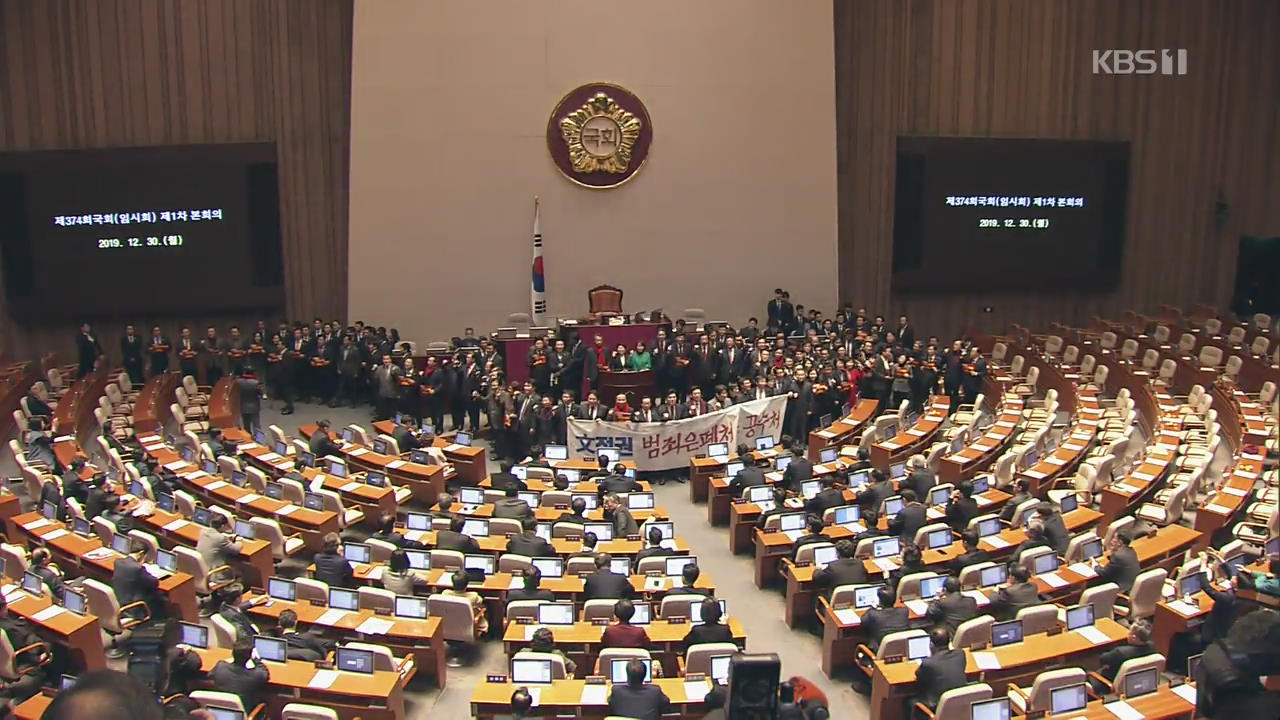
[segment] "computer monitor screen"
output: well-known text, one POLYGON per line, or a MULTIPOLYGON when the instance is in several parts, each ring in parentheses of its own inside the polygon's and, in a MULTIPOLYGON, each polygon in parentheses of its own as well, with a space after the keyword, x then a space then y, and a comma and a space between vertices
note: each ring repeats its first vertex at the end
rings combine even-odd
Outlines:
POLYGON ((214 720, 245 720, 245 714, 238 710, 222 708, 216 708, 212 707, 206 709, 214 720))
POLYGON ((1185 597, 1193 595, 1203 590, 1203 580, 1204 576, 1199 572, 1194 573, 1181 577, 1178 582, 1179 586, 1179 595, 1185 597))
MULTIPOLYGON (((693 624, 700 624, 703 622, 702 615, 702 602, 696 602, 689 605, 690 616, 689 621, 693 624)), ((721 612, 721 618, 727 617, 727 604, 725 600, 721 598, 718 602, 721 612)))
POLYGON ((610 571, 616 574, 627 575, 630 573, 630 560, 625 557, 612 557, 610 563, 610 571))
POLYGON ((729 455, 729 443, 711 443, 708 447, 708 457, 713 458, 723 458, 729 455))
POLYGON ((427 616, 427 599, 411 596, 397 596, 394 601, 394 615, 400 617, 419 619, 425 619, 427 616))
POLYGON ((206 508, 198 508, 195 509, 192 518, 193 522, 199 525, 206 526, 210 526, 211 511, 206 508))
POLYGON ((861 470, 850 475, 850 482, 849 487, 854 489, 859 488, 865 485, 869 482, 870 475, 870 471, 866 470, 861 470))
POLYGON ((697 565, 697 558, 689 556, 676 556, 665 559, 665 575, 672 577, 681 577, 685 567, 689 565, 697 565))
POLYGON ((900 543, 900 538, 894 537, 877 539, 873 542, 872 553, 874 558, 881 558, 895 556, 901 552, 900 543))
POLYGON ((1025 453, 1024 458, 1024 468, 1032 468, 1038 461, 1038 454, 1033 451, 1025 453))
POLYGON ((584 501, 586 511, 594 510, 598 505, 598 496, 593 493, 573 493, 571 496, 571 502, 580 499, 584 501))
POLYGON ((73 687, 78 679, 76 676, 66 674, 62 674, 59 686, 59 691, 65 691, 73 687))
POLYGON ((132 480, 129 485, 129 493, 137 497, 145 497, 146 493, 142 483, 138 480, 132 480))
POLYGON ((218 475, 218 467, 217 463, 211 460, 203 460, 201 469, 206 473, 210 475, 218 475))
POLYGON ((474 537, 489 537, 489 532, 488 521, 483 519, 468 519, 463 522, 462 534, 474 537))
POLYGON ((72 530, 74 533, 86 536, 91 533, 91 527, 88 521, 79 517, 72 517, 72 530))
POLYGON ((417 570, 425 570, 429 568, 429 555, 427 551, 419 550, 406 550, 409 562, 411 568, 417 570))
POLYGON ((410 463, 425 465, 431 464, 431 458, 430 454, 423 450, 413 450, 410 454, 410 463))
POLYGON ((1073 493, 1071 493, 1062 497, 1059 504, 1061 512, 1064 514, 1075 510, 1078 506, 1078 497, 1073 493))
POLYGON ((1038 574, 1047 573, 1055 571, 1059 566, 1060 561, 1056 554, 1049 552, 1037 556, 1032 560, 1033 568, 1033 573, 1038 574))
POLYGON ((157 495, 156 502, 158 507, 165 512, 174 512, 176 505, 174 495, 167 493, 161 493, 157 495))
POLYGON ((972 703, 970 707, 970 720, 1009 720, 1011 716, 1010 703, 1006 697, 972 703))
POLYGON ((386 486, 387 482, 386 476, 382 472, 374 471, 368 471, 365 476, 365 483, 371 486, 382 488, 386 486))
POLYGON ((370 650, 359 649, 344 647, 340 647, 336 649, 335 665, 338 670, 343 671, 372 674, 374 670, 374 653, 370 650))
POLYGON ((946 547, 952 544, 953 541, 950 529, 940 529, 931 532, 926 535, 926 544, 929 549, 937 549, 946 547))
POLYGON ((1270 556, 1280 555, 1280 537, 1268 539, 1264 547, 1264 552, 1270 556))
POLYGON ((189 445, 182 445, 179 450, 180 457, 187 462, 194 462, 195 458, 195 452, 189 445))
POLYGON ((568 459, 568 448, 564 445, 547 445, 544 449, 544 457, 549 460, 559 461, 568 459))
POLYGON ((963 436, 954 439, 951 444, 950 449, 952 453, 958 452, 964 448, 964 440, 963 436))
POLYGON ((769 450, 773 448, 775 444, 774 437, 767 435, 755 439, 755 450, 762 451, 769 450))
POLYGON ((996 535, 1000 533, 1002 529, 999 518, 989 518, 983 520, 978 523, 977 530, 979 537, 986 537, 996 535))
POLYGON ((368 564, 371 560, 371 549, 368 545, 360 543, 347 543, 343 545, 343 553, 345 558, 351 562, 368 564))
POLYGON ((511 661, 511 679, 513 683, 548 684, 552 682, 552 661, 547 659, 532 659, 516 658, 511 661))
POLYGON ((485 503, 484 492, 481 488, 473 487, 461 487, 458 492, 458 501, 464 505, 480 505, 485 503))
POLYGON ((988 476, 981 476, 973 480, 973 491, 975 495, 985 493, 990 489, 988 476))
POLYGON ((909 638, 907 642, 907 660, 920 660, 930 656, 930 640, 928 635, 922 635, 909 638))
POLYGON ((268 445, 267 435, 263 429, 258 429, 253 432, 254 443, 264 446, 268 445))
POLYGON ((998 564, 993 566, 987 567, 982 569, 979 574, 979 585, 984 588, 998 585, 1006 581, 1007 577, 1007 567, 1003 564, 998 564))
POLYGON ((208 628, 197 624, 185 622, 179 622, 180 634, 179 642, 194 648, 208 648, 208 628))
POLYGON ((930 578, 922 579, 920 586, 920 594, 922 599, 931 599, 942 592, 947 576, 943 575, 939 575, 930 578))
POLYGON ((639 602, 633 604, 635 612, 630 622, 634 625, 647 625, 651 623, 652 619, 652 606, 648 603, 639 602))
POLYGON ((1050 690, 1050 710, 1052 714, 1068 713, 1084 709, 1088 702, 1087 686, 1084 682, 1072 685, 1056 688, 1050 690))
POLYGON ((391 454, 390 449, 386 441, 381 439, 374 439, 371 443, 371 448, 374 453, 382 455, 386 455, 391 454))
POLYGON ((1126 673, 1122 696, 1127 699, 1144 695, 1155 692, 1158 688, 1159 676, 1159 668, 1152 667, 1134 672, 1126 673))
POLYGON ((726 476, 732 478, 734 477, 745 468, 745 463, 737 461, 731 462, 726 465, 726 476))
POLYGON ((643 524, 641 528, 641 533, 646 539, 651 528, 657 528, 661 533, 663 540, 670 540, 674 538, 674 524, 670 521, 664 521, 656 522, 652 521, 643 524))
POLYGON ((818 426, 824 428, 830 426, 833 422, 833 414, 827 413, 820 416, 818 426))
POLYGON ((1192 655, 1187 659, 1187 676, 1188 680, 1193 682, 1196 681, 1196 674, 1203 658, 1203 653, 1192 655))
POLYGON ((235 535, 241 538, 248 539, 255 539, 255 533, 253 525, 249 522, 245 520, 237 519, 235 522, 234 529, 235 535))
POLYGON ((345 463, 340 461, 330 460, 328 472, 336 477, 343 478, 347 477, 347 468, 345 463))
POLYGON ((282 457, 288 457, 288 445, 283 441, 276 441, 273 449, 276 454, 282 457))
POLYGON ((1080 560, 1083 561, 1092 559, 1102 555, 1103 547, 1101 539, 1093 539, 1083 544, 1080 550, 1080 560))
POLYGON ((597 452, 598 457, 602 456, 606 458, 610 464, 619 462, 621 458, 621 454, 619 450, 615 448, 600 448, 597 452))
POLYGON ((495 572, 496 560, 493 556, 481 554, 469 554, 464 555, 463 564, 464 569, 471 570, 478 570, 482 574, 486 576, 491 575, 495 572))
MULTIPOLYGON (((610 678, 611 682, 624 685, 627 681, 627 666, 633 658, 613 658, 610 663, 610 678)), ((640 659, 645 666, 645 673, 644 682, 651 682, 652 678, 652 660, 646 659, 640 659)))
POLYGON ((426 514, 409 512, 406 516, 406 526, 409 530, 416 531, 426 531, 431 529, 431 517, 426 514))
POLYGON ((860 507, 856 505, 837 507, 834 512, 834 523, 839 524, 852 523, 860 520, 860 507))
POLYGON ((177 566, 176 553, 161 549, 157 549, 156 554, 156 565, 165 570, 171 572, 178 572, 177 566))
POLYGON ((816 496, 821 490, 821 480, 809 480, 801 483, 800 488, 801 495, 806 499, 810 499, 816 496))
POLYGON ((652 510, 655 506, 654 494, 649 492, 632 492, 627 495, 627 500, 628 508, 632 510, 652 510))
POLYGON ((562 577, 564 573, 565 563, 562 558, 554 558, 546 557, 544 558, 533 558, 532 563, 540 572, 543 578, 557 578, 562 577))
POLYGON ((41 511, 42 515, 45 519, 52 520, 56 519, 58 514, 58 506, 52 502, 46 501, 41 506, 42 510, 41 511))
POLYGON ((544 603, 538 606, 538 623, 546 625, 572 625, 574 622, 574 606, 569 603, 544 603))
POLYGON ((790 531, 803 529, 806 521, 806 514, 801 511, 796 513, 785 513, 779 516, 779 529, 783 531, 790 531))
POLYGON ((533 491, 517 491, 517 498, 524 502, 531 508, 538 508, 541 502, 541 494, 533 491))
POLYGON ((835 448, 825 448, 820 451, 820 463, 829 463, 835 461, 838 456, 838 450, 835 448))
POLYGON ((284 639, 274 638, 259 635, 254 637, 254 648, 260 658, 266 661, 277 662, 285 662, 287 659, 287 643, 284 639))
POLYGON ((280 578, 270 578, 268 582, 268 595, 272 598, 288 601, 296 601, 297 595, 296 584, 294 581, 280 578))
POLYGON ((1023 639, 1023 632, 1022 621, 1017 619, 999 623, 992 624, 992 647, 998 647, 1019 642, 1023 639))
POLYGON ((890 466, 890 475, 891 479, 899 479, 905 476, 905 470, 906 468, 905 463, 895 463, 890 466))
POLYGON ((854 607, 858 609, 862 609, 875 606, 878 602, 878 594, 883 585, 877 584, 875 585, 868 585, 855 588, 854 593, 854 607))
POLYGON ((66 587, 63 597, 63 606, 68 610, 80 615, 85 615, 87 602, 85 595, 66 587))
POLYGON ((951 489, 944 487, 935 489, 930 491, 929 502, 930 505, 940 506, 949 505, 951 489))
POLYGON ((895 516, 900 512, 904 506, 904 502, 902 498, 898 496, 887 498, 883 505, 883 511, 886 516, 895 516))
POLYGON ((728 679, 731 660, 731 655, 719 655, 711 658, 711 675, 712 679, 716 684, 725 685, 728 683, 728 679))
POLYGON ((267 497, 277 500, 283 500, 284 494, 284 490, 283 485, 278 482, 270 481, 265 484, 265 493, 267 497))
POLYGON ((775 465, 777 471, 781 472, 786 470, 794 460, 795 458, 789 455, 785 455, 777 458, 775 465))
POLYGON ((341 438, 343 442, 350 443, 354 443, 356 439, 355 433, 352 428, 348 427, 342 430, 341 434, 341 438))
POLYGON ((242 471, 236 470, 231 473, 231 482, 238 487, 243 487, 247 479, 246 473, 242 471))
POLYGON ((1086 603, 1066 609, 1066 626, 1068 631, 1074 630, 1083 627, 1094 625, 1094 608, 1092 604, 1086 603))
POLYGON ((896 436, 897 432, 897 423, 891 423, 885 425, 883 428, 883 433, 882 437, 886 440, 890 439, 896 436))
POLYGON ((316 457, 314 453, 308 452, 303 452, 299 454, 299 462, 302 466, 314 468, 316 464, 316 457))
POLYGON ((428 436, 432 436, 435 435, 435 430, 433 424, 423 424, 421 427, 421 434, 428 436))
POLYGON ((336 609, 353 611, 358 609, 358 595, 357 591, 338 588, 330 588, 329 593, 329 607, 336 609))
POLYGON ((130 550, 130 544, 129 539, 126 535, 117 534, 112 537, 112 549, 118 553, 123 554, 129 554, 130 550))
POLYGON ((580 481, 580 471, 576 469, 560 468, 562 469, 557 469, 557 475, 561 475, 565 477, 566 481, 572 486, 580 481))
POLYGON ((454 440, 455 444, 463 446, 470 446, 472 441, 471 434, 464 432, 457 432, 454 440))
POLYGON ((746 488, 744 498, 750 502, 757 503, 771 501, 773 498, 773 487, 766 485, 759 485, 746 488))
POLYGON ((825 566, 837 559, 838 555, 836 548, 833 546, 821 546, 814 550, 813 560, 814 566, 825 566))
POLYGON ((584 533, 588 532, 593 533, 596 537, 597 541, 601 542, 608 541, 613 539, 613 525, 610 523, 586 523, 584 526, 584 533))
POLYGON ((304 494, 304 505, 307 509, 315 511, 324 511, 324 501, 322 496, 317 493, 308 492, 304 494))

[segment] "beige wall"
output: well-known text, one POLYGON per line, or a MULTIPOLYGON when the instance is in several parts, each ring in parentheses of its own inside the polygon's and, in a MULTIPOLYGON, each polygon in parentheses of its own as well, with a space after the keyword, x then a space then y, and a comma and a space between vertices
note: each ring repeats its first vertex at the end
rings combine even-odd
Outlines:
POLYGON ((748 315, 761 313, 773 287, 784 286, 801 303, 830 310, 836 299, 836 215, 833 20, 831 3, 820 0, 650 0, 644 3, 603 0, 356 0, 353 39, 349 317, 398 326, 404 337, 421 341, 448 338, 466 325, 491 330, 511 312, 528 312, 533 195, 541 196, 550 315, 576 316, 586 312, 586 289, 601 282, 623 287, 625 310, 706 308, 710 317, 742 324, 748 315), (559 175, 545 148, 545 128, 550 110, 568 89, 597 80, 626 86, 645 102, 653 122, 654 141, 647 165, 627 185, 607 191, 580 188, 559 175))

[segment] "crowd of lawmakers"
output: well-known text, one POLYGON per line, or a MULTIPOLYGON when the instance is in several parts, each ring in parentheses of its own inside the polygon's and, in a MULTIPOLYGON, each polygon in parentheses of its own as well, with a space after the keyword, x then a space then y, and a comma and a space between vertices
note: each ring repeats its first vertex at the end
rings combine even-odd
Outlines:
MULTIPOLYGON (((792 304, 788 293, 778 289, 766 309, 764 324, 754 316, 738 329, 719 323, 698 330, 679 320, 658 331, 652 345, 606 347, 602 336, 583 337, 573 329, 534 338, 525 358, 529 380, 517 384, 507 378, 508 363, 497 342, 468 328, 445 352, 428 354, 422 367, 396 329, 340 321, 284 322, 272 329, 262 320, 249 333, 233 326, 224 334, 210 326, 200 338, 185 326, 175 341, 155 325, 145 338, 130 324, 119 340, 119 360, 134 382, 175 367, 193 377, 202 366, 210 386, 226 373, 256 378, 288 415, 297 401, 371 403, 376 420, 398 415, 435 430, 480 430, 483 414, 497 457, 524 458, 534 446, 566 442, 568 418, 630 422, 670 422, 760 398, 782 395, 789 397, 783 431, 801 439, 826 415, 840 416, 861 398, 877 398, 884 410, 908 400, 917 413, 932 392, 945 392, 957 400, 974 398, 981 388, 987 362, 962 339, 943 346, 935 336, 919 336, 905 314, 889 325, 884 317, 846 306, 827 319, 820 310, 792 304), (653 397, 598 396, 600 370, 653 370, 657 388, 653 397)), ((86 323, 77 338, 81 374, 107 361, 100 339, 86 323)))

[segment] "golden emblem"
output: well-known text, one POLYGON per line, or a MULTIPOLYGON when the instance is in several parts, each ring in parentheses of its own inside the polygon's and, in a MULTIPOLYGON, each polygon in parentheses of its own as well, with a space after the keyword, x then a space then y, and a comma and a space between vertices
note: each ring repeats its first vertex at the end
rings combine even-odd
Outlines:
POLYGON ((603 172, 617 174, 626 173, 632 160, 632 149, 641 134, 643 123, 639 117, 621 106, 605 92, 597 92, 580 107, 560 119, 559 128, 566 145, 573 170, 579 173, 603 172))

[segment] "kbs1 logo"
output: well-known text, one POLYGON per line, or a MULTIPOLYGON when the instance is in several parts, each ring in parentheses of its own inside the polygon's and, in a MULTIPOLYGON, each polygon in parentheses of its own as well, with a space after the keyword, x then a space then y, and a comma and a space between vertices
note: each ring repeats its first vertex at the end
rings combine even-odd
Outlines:
POLYGON ((1187 49, 1135 50, 1109 49, 1092 51, 1092 74, 1127 75, 1185 75, 1187 71, 1187 49))

